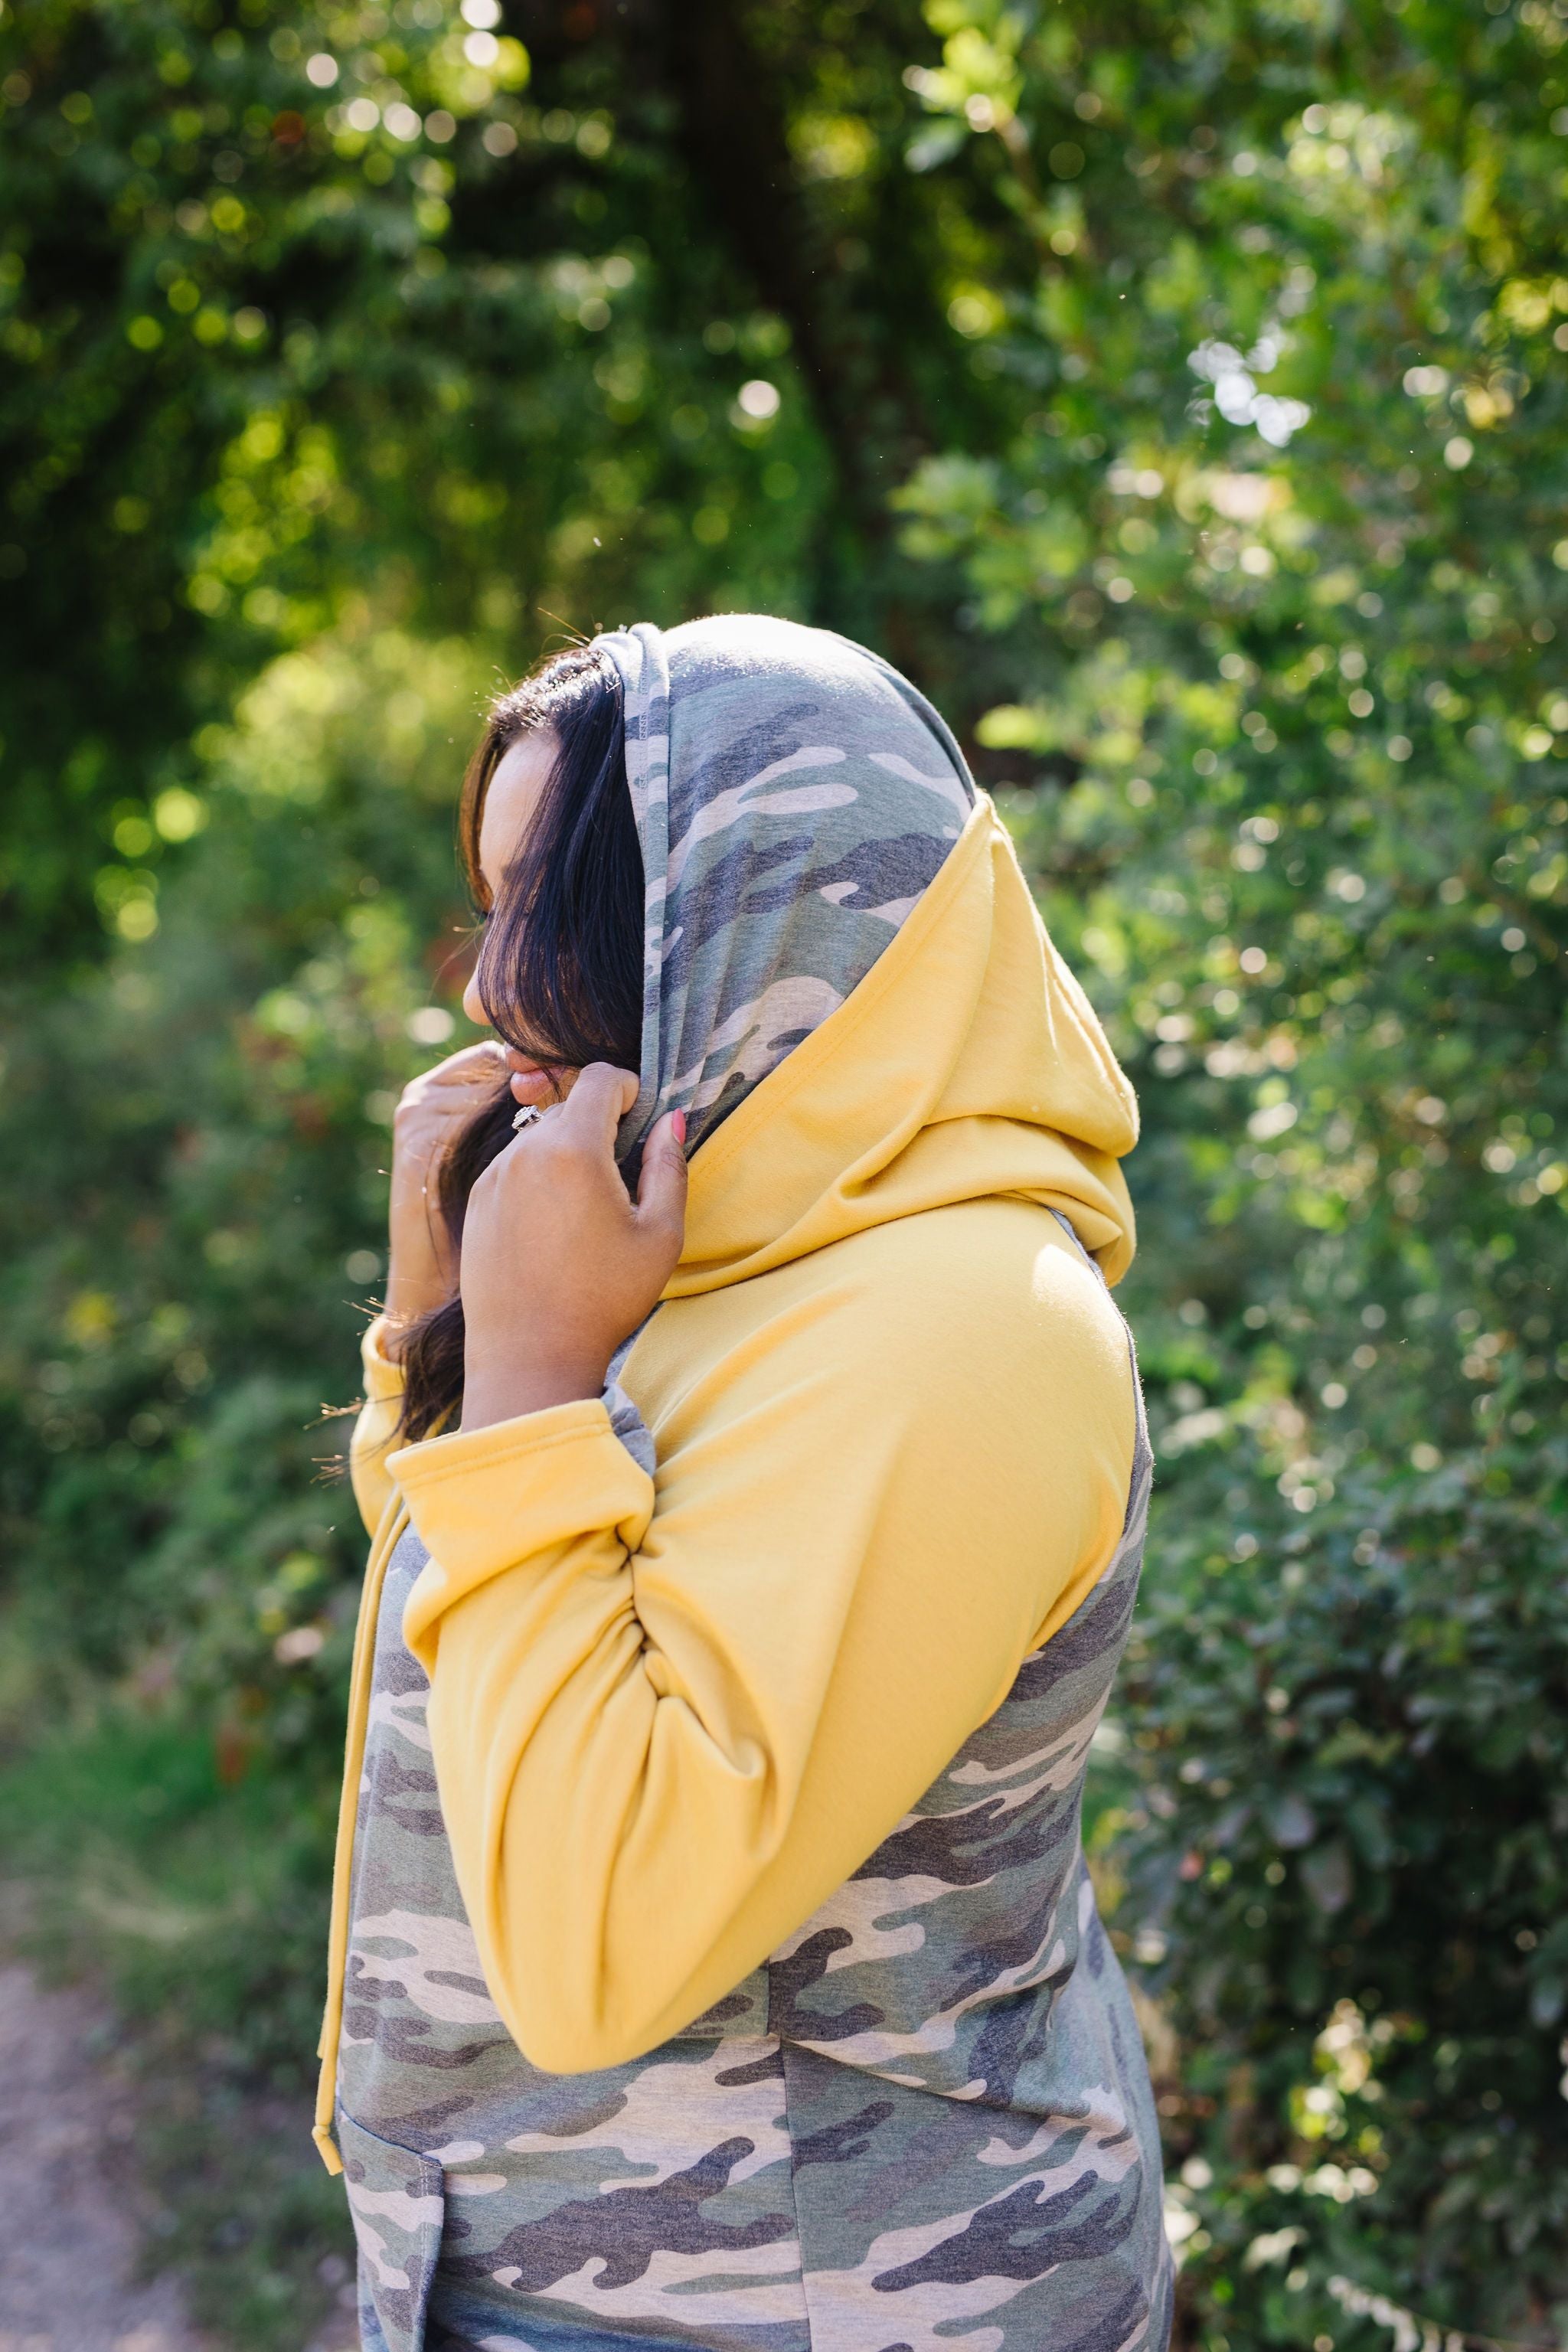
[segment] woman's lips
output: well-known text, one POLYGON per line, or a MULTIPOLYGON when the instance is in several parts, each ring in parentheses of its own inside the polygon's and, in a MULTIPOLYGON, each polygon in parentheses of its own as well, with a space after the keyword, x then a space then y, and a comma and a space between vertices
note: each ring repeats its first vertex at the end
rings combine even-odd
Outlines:
POLYGON ((508 1056, 510 1070, 509 1086, 515 1100, 521 1105, 540 1105, 554 1101, 561 1091, 560 1082, 563 1072, 555 1067, 541 1066, 510 1051, 508 1056))

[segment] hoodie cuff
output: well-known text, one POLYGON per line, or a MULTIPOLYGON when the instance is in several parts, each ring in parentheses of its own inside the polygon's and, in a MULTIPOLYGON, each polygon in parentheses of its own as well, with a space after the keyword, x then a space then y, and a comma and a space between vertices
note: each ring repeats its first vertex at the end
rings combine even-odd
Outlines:
POLYGON ((616 1437, 602 1401, 575 1401, 471 1432, 437 1437, 398 1450, 387 1462, 430 1559, 408 1598, 404 1635, 417 1657, 441 1615, 479 1586, 532 1558, 613 1532, 629 1552, 639 1548, 653 1511, 654 1484, 616 1437))
POLYGON ((400 1397, 405 1385, 403 1365, 386 1354, 384 1343, 391 1328, 385 1314, 375 1318, 366 1329, 362 1339, 361 1356, 366 1401, 375 1402, 400 1397))

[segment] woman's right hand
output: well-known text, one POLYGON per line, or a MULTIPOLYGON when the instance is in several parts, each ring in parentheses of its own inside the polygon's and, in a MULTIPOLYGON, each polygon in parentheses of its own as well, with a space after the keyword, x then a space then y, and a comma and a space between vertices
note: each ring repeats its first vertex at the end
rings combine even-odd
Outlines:
POLYGON ((389 1258, 385 1301, 390 1352, 396 1355, 398 1337, 423 1315, 452 1295, 458 1269, 437 1200, 437 1178, 442 1156, 458 1133, 503 1089, 510 1069, 505 1047, 498 1040, 487 1040, 458 1050, 412 1080, 403 1092, 394 1119, 389 1228, 389 1258))

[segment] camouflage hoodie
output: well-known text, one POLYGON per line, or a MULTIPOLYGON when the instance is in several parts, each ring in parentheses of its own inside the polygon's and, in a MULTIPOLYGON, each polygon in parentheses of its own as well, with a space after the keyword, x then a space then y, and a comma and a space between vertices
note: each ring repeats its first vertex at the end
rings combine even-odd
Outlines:
POLYGON ((642 1088, 624 1149, 672 1101, 689 1105, 695 1156, 683 1262, 624 1362, 625 1414, 613 1397, 385 1454, 396 1381, 371 1337, 355 1480, 376 1530, 356 1654, 318 2139, 349 2175, 367 2346, 930 2350, 963 2337, 983 2352, 1163 2346, 1171 2315, 1152 2101, 1124 1984, 1097 1916, 1078 1833, 1082 1776, 1135 1594, 1151 1465, 1127 1340, 1089 1255, 1113 1278, 1131 1255, 1131 1222, 1115 1159, 1134 1139, 1131 1097, 1087 1004, 1043 934, 1003 833, 933 713, 873 656, 783 623, 719 622, 608 640, 627 685, 627 765, 648 871, 649 1005, 642 1088))

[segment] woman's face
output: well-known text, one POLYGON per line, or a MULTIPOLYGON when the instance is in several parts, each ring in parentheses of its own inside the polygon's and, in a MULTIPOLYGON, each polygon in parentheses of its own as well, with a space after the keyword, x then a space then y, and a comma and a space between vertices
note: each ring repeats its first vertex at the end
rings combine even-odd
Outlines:
MULTIPOLYGON (((553 730, 535 728, 522 734, 508 750, 495 770, 484 799, 479 836, 479 866, 493 905, 501 889, 506 872, 517 856, 544 792, 559 745, 553 730)), ((564 1099, 579 1074, 574 1068, 544 1064, 507 1045, 505 1053, 511 1093, 520 1104, 547 1104, 564 1099)), ((463 1001, 464 1013, 477 1025, 489 1026, 489 1017, 479 993, 477 973, 468 983, 463 1001)))

